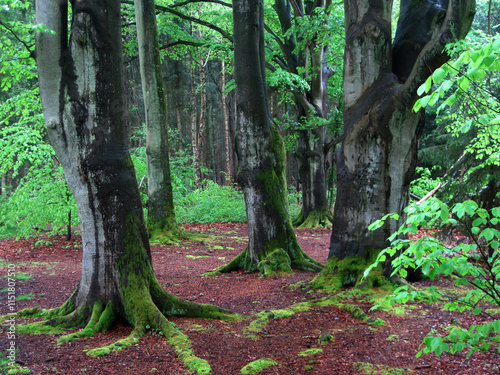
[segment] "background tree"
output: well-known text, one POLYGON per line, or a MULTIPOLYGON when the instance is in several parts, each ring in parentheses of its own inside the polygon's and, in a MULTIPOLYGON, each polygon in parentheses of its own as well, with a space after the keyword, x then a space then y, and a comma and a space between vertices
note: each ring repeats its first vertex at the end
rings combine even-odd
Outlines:
POLYGON ((368 232, 368 224, 390 212, 401 213, 408 202, 408 190, 415 164, 417 139, 420 135, 420 114, 412 111, 413 105, 418 98, 417 89, 449 56, 444 47, 448 42, 465 37, 470 27, 474 14, 475 4, 474 0, 427 1, 417 3, 406 0, 401 2, 400 14, 394 44, 391 37, 391 22, 392 0, 378 2, 365 2, 359 1, 345 2, 346 41, 344 59, 344 135, 341 152, 338 159, 338 183, 329 259, 333 261, 354 256, 366 257, 370 251, 383 249, 389 236, 402 222, 393 223, 373 232, 368 232))
MULTIPOLYGON (((298 163, 298 176, 302 192, 302 212, 294 221, 294 225, 309 227, 323 226, 331 224, 330 205, 327 196, 326 156, 332 147, 327 145, 328 141, 326 124, 333 101, 328 96, 328 82, 336 70, 341 72, 341 65, 332 58, 341 44, 334 45, 335 36, 340 36, 341 22, 338 8, 331 14, 333 8, 331 1, 319 2, 301 2, 278 0, 274 2, 273 8, 279 21, 280 32, 271 32, 281 52, 280 56, 275 52, 273 61, 278 67, 273 69, 271 80, 272 84, 285 86, 291 94, 297 110, 297 124, 291 128, 295 130, 296 147, 294 155, 298 163), (329 53, 330 48, 334 53, 329 53)), ((338 93, 336 100, 340 101, 341 92, 338 93)))
POLYGON ((278 271, 291 272, 290 266, 297 269, 312 270, 319 270, 321 265, 305 254, 297 243, 288 211, 286 195, 287 189, 285 175, 285 158, 284 145, 277 126, 271 122, 267 96, 265 74, 264 29, 264 8, 262 0, 237 0, 233 4, 235 73, 237 104, 237 150, 239 165, 237 178, 244 192, 249 230, 249 244, 245 250, 228 264, 218 269, 220 273, 242 268, 249 270, 259 269, 268 275, 278 271))
POLYGON ((146 133, 146 151, 148 174, 148 201, 147 228, 150 236, 154 238, 160 235, 170 238, 178 236, 180 231, 176 222, 170 171, 167 118, 167 109, 165 98, 157 32, 156 18, 153 0, 135 0, 136 23, 137 31, 141 77, 145 107, 146 133))
POLYGON ((83 248, 82 276, 74 293, 62 306, 48 312, 54 324, 87 327, 67 338, 84 336, 108 329, 114 322, 123 321, 136 327, 128 338, 109 346, 105 350, 114 350, 131 344, 144 334, 147 326, 160 329, 171 342, 177 331, 167 320, 165 316, 178 315, 213 317, 225 316, 226 313, 215 307, 197 305, 167 293, 156 280, 151 261, 151 254, 132 162, 127 147, 121 59, 120 5, 119 0, 71 2, 71 28, 68 43, 68 2, 62 1, 36 2, 37 23, 47 26, 54 33, 37 33, 37 59, 41 97, 49 136, 58 158, 64 169, 68 184, 76 200, 80 220, 83 248))

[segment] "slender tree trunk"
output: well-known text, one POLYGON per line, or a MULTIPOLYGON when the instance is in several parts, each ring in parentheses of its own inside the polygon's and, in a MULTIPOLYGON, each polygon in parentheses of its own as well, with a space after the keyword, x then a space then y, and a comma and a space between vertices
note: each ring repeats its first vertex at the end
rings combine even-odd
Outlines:
POLYGON ((249 238, 248 248, 227 265, 222 267, 217 271, 225 272, 241 268, 252 270, 260 269, 266 276, 278 271, 291 272, 290 266, 298 269, 319 270, 321 265, 305 254, 299 246, 288 215, 286 181, 284 172, 286 164, 284 146, 279 130, 271 121, 268 105, 265 74, 263 1, 259 0, 236 0, 233 4, 235 69, 237 105, 237 151, 239 159, 238 180, 243 189, 247 211, 249 238))
MULTIPOLYGON (((200 89, 200 115, 198 132, 197 137, 197 144, 196 151, 194 156, 195 160, 195 167, 196 185, 198 189, 203 188, 203 178, 202 167, 203 153, 204 141, 206 133, 207 118, 206 97, 207 97, 206 90, 206 74, 205 70, 206 62, 203 61, 203 58, 200 54, 199 63, 200 89)), ((202 32, 198 31, 199 36, 201 39, 201 33, 202 32)), ((208 56, 207 59, 208 62, 208 56)))
POLYGON ((150 236, 155 238, 161 235, 163 240, 178 236, 180 232, 176 221, 170 172, 169 153, 167 129, 167 108, 164 91, 160 57, 159 53, 156 20, 153 0, 135 0, 135 7, 140 65, 146 120, 146 154, 148 174, 148 203, 147 228, 150 236))
POLYGON ((199 135, 197 123, 197 113, 196 100, 197 96, 195 82, 195 74, 194 63, 191 67, 191 81, 192 85, 191 90, 191 106, 192 110, 191 127, 191 140, 193 152, 193 162, 195 174, 195 179, 197 189, 201 189, 201 182, 200 151, 198 150, 199 146, 199 135))
POLYGON ((225 146, 226 175, 226 182, 228 185, 232 183, 231 165, 230 150, 230 136, 229 121, 227 107, 225 89, 226 91, 226 80, 225 63, 223 59, 221 60, 222 68, 221 77, 222 83, 222 87, 221 94, 222 100, 223 118, 224 124, 225 146))
MULTIPOLYGON (((116 350, 135 343, 144 333, 147 325, 161 329, 169 337, 177 333, 164 316, 173 315, 205 315, 204 308, 167 293, 157 281, 152 266, 150 249, 133 165, 127 148, 126 125, 121 57, 120 4, 118 0, 102 1, 92 0, 72 3, 71 37, 68 43, 68 5, 65 0, 55 1, 41 1, 36 4, 37 23, 45 25, 56 34, 37 33, 37 59, 40 90, 48 135, 64 171, 68 185, 76 200, 80 222, 83 247, 83 257, 81 279, 75 291, 64 305, 49 312, 46 316, 55 318, 47 323, 86 326, 84 330, 64 337, 68 339, 89 335, 108 329, 115 321, 127 322, 135 327, 130 337, 110 346, 105 350, 116 350)), ((217 316, 219 308, 209 307, 209 315, 217 316)))
POLYGON ((445 44, 455 37, 462 38, 467 34, 474 14, 474 0, 465 0, 435 1, 414 2, 403 0, 394 46, 391 42, 391 0, 380 2, 358 0, 345 3, 346 21, 346 37, 344 75, 344 137, 338 164, 338 185, 329 258, 366 257, 373 251, 377 252, 385 247, 388 236, 397 229, 404 218, 402 209, 408 204, 408 190, 416 159, 416 148, 419 132, 420 114, 412 111, 413 104, 417 99, 417 89, 433 71, 449 58, 443 51, 445 44), (382 228, 373 232, 368 231, 368 225, 388 213, 401 213, 399 222, 390 222, 382 228))

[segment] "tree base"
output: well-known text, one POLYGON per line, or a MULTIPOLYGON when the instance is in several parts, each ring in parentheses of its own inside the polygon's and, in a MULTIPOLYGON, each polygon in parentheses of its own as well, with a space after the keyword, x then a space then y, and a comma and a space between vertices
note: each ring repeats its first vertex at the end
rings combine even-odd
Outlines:
POLYGON ((319 228, 330 228, 332 225, 333 216, 328 212, 326 212, 317 210, 313 210, 305 217, 302 211, 293 221, 291 224, 299 229, 310 228, 314 229, 319 228))
POLYGON ((254 262, 250 257, 248 247, 231 261, 227 264, 219 267, 212 272, 204 274, 207 276, 241 270, 253 272, 259 270, 263 276, 274 276, 278 274, 288 274, 293 273, 293 269, 305 271, 318 272, 323 268, 323 265, 312 258, 308 255, 297 245, 293 252, 288 252, 280 248, 276 248, 266 251, 262 251, 259 255, 259 262, 254 262))
POLYGON ((334 256, 328 260, 324 269, 315 277, 311 281, 309 286, 314 289, 319 289, 323 291, 332 292, 344 288, 355 287, 363 289, 371 289, 375 287, 392 289, 392 282, 385 276, 381 266, 372 270, 366 278, 363 278, 363 274, 366 268, 375 261, 373 257, 368 258, 354 256, 341 259, 334 256))
MULTIPOLYGON (((125 305, 133 305, 133 311, 125 312, 117 307, 113 302, 109 302, 105 305, 100 301, 95 302, 92 306, 75 307, 76 292, 60 307, 46 311, 36 308, 22 310, 15 315, 25 317, 36 317, 42 316, 46 320, 18 326, 20 333, 60 333, 62 329, 74 329, 83 328, 83 330, 61 336, 56 343, 61 344, 109 330, 115 323, 127 321, 133 325, 134 329, 129 336, 107 346, 92 349, 87 351, 87 355, 94 356, 104 355, 117 350, 122 350, 138 342, 148 329, 156 330, 164 335, 168 344, 172 345, 177 355, 189 371, 193 371, 197 374, 208 374, 212 371, 209 364, 206 360, 196 357, 192 352, 190 339, 167 320, 167 316, 182 316, 228 320, 237 320, 244 317, 233 312, 210 305, 198 304, 184 300, 165 291, 158 282, 153 282, 149 293, 142 294, 139 299, 125 305)), ((123 293, 126 298, 134 295, 130 293, 123 293)), ((12 314, 6 317, 11 318, 12 314)))

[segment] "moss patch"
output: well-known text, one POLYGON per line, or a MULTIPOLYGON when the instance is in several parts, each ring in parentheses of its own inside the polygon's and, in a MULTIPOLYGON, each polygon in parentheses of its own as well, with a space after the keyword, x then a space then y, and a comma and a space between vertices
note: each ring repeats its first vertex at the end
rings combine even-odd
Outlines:
POLYGON ((269 367, 278 365, 278 363, 270 358, 263 358, 252 362, 245 366, 240 370, 242 375, 243 374, 254 374, 259 372, 269 367))
POLYGON ((312 348, 310 349, 309 349, 299 352, 299 356, 304 357, 310 356, 323 352, 323 349, 319 348, 312 348))
POLYGON ((409 374, 413 372, 409 369, 399 368, 392 368, 388 366, 382 365, 377 365, 369 363, 361 362, 353 363, 353 367, 362 374, 369 375, 400 375, 409 374))
POLYGON ((325 292, 335 292, 342 288, 355 287, 362 289, 371 289, 375 287, 392 289, 392 284, 383 276, 381 266, 377 269, 373 269, 367 277, 363 279, 363 275, 364 271, 375 259, 376 252, 374 251, 372 255, 367 258, 355 256, 341 259, 334 256, 328 259, 325 267, 310 283, 310 287, 314 289, 318 289, 325 292))
POLYGON ((257 268, 261 270, 261 274, 266 277, 273 276, 280 274, 293 274, 291 266, 291 261, 290 257, 287 252, 282 249, 276 249, 270 252, 264 259, 259 262, 257 268))

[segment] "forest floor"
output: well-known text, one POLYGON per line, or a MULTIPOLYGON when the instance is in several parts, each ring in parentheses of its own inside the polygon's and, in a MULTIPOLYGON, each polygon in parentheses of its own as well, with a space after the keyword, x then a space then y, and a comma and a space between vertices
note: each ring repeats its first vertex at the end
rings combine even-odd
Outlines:
MULTIPOLYGON (((466 353, 416 356, 423 338, 432 330, 444 333, 442 328, 450 325, 455 317, 462 326, 473 324, 482 318, 466 313, 453 313, 442 311, 442 303, 417 303, 386 311, 379 310, 369 311, 373 304, 369 295, 357 295, 346 302, 360 306, 370 317, 383 319, 384 325, 373 325, 357 320, 337 304, 311 304, 310 309, 279 318, 279 313, 264 326, 253 331, 248 329, 259 312, 286 308, 301 302, 315 301, 330 295, 290 286, 315 276, 308 272, 297 272, 293 275, 264 278, 255 273, 239 272, 210 277, 201 275, 227 262, 242 251, 247 243, 247 224, 220 224, 216 225, 188 225, 185 229, 202 235, 204 240, 180 242, 174 245, 152 245, 153 263, 158 280, 169 291, 183 298, 202 303, 209 303, 249 316, 248 320, 233 322, 184 318, 169 318, 180 330, 189 336, 195 355, 208 361, 215 375, 239 375, 243 367, 258 359, 269 358, 277 363, 258 374, 454 374, 500 374, 500 356, 496 348, 466 358, 466 353), (318 340, 331 334, 332 340, 322 345, 318 340)), ((108 332, 60 345, 56 345, 57 335, 16 335, 17 363, 28 368, 31 374, 173 374, 190 374, 161 335, 151 331, 132 347, 95 358, 86 355, 85 350, 110 344, 132 332, 130 327, 119 326, 108 332)), ((0 240, 1 275, 6 275, 10 265, 14 265, 16 274, 16 311, 28 307, 52 308, 61 305, 71 294, 79 281, 82 258, 81 240, 76 237, 68 242, 62 237, 22 240, 0 240)), ((301 247, 311 256, 321 262, 326 263, 331 230, 296 230, 301 247)), ((0 314, 8 314, 6 278, 0 277, 0 314)), ((4 326, 0 333, 0 350, 4 353, 8 346, 7 331, 4 326)), ((443 279, 432 283, 450 287, 450 281, 443 279)))

